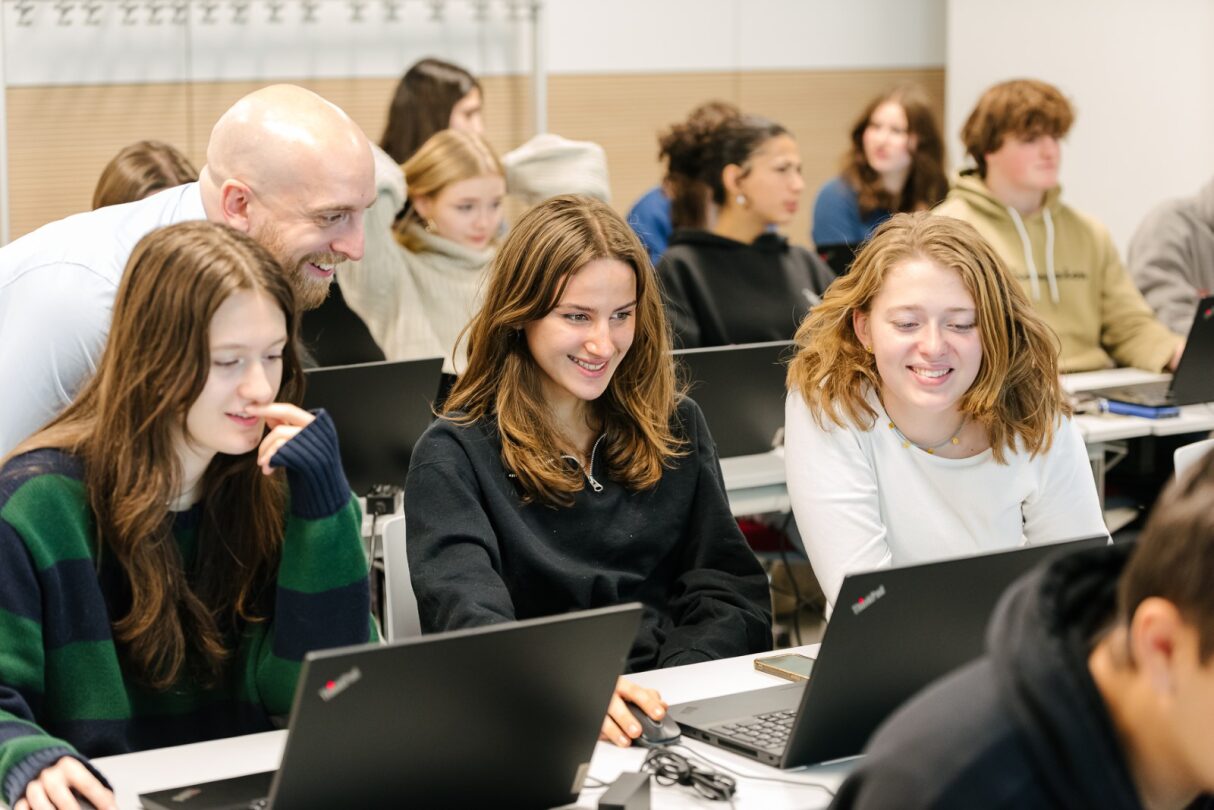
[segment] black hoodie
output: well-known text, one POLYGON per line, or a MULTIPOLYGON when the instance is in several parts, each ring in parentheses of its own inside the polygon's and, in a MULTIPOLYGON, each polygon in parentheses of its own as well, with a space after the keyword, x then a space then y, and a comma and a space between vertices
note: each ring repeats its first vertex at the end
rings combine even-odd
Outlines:
POLYGON ((705 347, 791 339, 804 316, 836 276, 817 256, 802 247, 790 245, 783 236, 767 232, 748 244, 700 230, 676 230, 658 268, 677 348, 705 347))
MULTIPOLYGON (((1141 810, 1142 806, 1107 710, 1088 668, 1089 651, 1113 618, 1117 580, 1133 545, 1123 544, 1073 553, 1025 576, 1004 595, 987 631, 987 655, 934 684, 905 705, 877 731, 857 768, 841 788, 831 808, 931 808, 938 810, 981 808, 1090 808, 1102 810, 1141 810)), ((1214 800, 1202 797, 1190 807, 1212 810, 1214 800)))

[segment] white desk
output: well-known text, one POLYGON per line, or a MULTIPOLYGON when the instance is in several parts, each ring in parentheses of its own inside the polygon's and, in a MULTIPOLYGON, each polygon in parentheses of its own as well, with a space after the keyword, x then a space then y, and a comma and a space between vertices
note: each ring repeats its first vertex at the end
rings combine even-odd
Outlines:
MULTIPOLYGON (((287 732, 276 731, 93 760, 116 788, 118 804, 122 810, 138 810, 138 793, 278 768, 287 732)), ((676 703, 750 689, 787 684, 782 679, 753 670, 752 655, 732 659, 636 674, 633 680, 660 691, 668 702, 676 703)), ((742 780, 733 806, 739 808, 827 808, 830 797, 822 790, 805 785, 742 780)), ((690 739, 683 744, 739 773, 790 780, 815 780, 837 789, 850 769, 848 761, 784 773, 690 739)), ((588 775, 609 783, 621 772, 638 770, 647 750, 639 748, 622 749, 598 742, 588 775)), ((724 805, 705 801, 690 788, 652 785, 652 806, 656 808, 699 808, 724 805)), ((595 808, 604 788, 586 788, 572 808, 595 808)), ((817 644, 795 650, 814 656, 817 644)), ((353 796, 351 806, 359 804, 353 796)))

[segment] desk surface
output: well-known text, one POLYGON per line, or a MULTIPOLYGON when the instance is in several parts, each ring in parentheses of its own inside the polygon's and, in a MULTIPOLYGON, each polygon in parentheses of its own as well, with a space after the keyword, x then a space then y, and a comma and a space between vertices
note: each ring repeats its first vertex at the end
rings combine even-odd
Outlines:
MULTIPOLYGON (((279 765, 287 732, 277 731, 96 759, 94 763, 116 787, 119 807, 123 810, 139 809, 138 793, 274 769, 279 765)), ((753 655, 633 675, 633 680, 659 690, 670 704, 787 683, 778 677, 755 671, 753 655)), ((830 797, 823 791, 810 785, 740 780, 735 808, 827 808, 830 797)), ((796 781, 819 781, 836 790, 850 768, 846 762, 783 773, 694 740, 685 742, 686 746, 741 774, 796 781)), ((622 749, 600 741, 592 759, 589 776, 608 783, 624 771, 638 770, 646 752, 639 748, 622 749)), ((692 789, 653 785, 652 802, 655 808, 705 807, 705 803, 692 789)), ((586 788, 573 808, 595 808, 603 788, 586 788)), ((793 651, 816 655, 818 645, 810 645, 793 651)))

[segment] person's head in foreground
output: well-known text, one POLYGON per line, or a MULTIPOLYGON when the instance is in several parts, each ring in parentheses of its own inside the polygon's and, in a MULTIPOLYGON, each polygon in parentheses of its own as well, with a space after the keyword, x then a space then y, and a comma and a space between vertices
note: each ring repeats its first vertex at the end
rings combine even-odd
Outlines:
POLYGON ((1059 415, 1066 411, 1057 372, 1057 342, 992 249, 971 225, 951 218, 921 213, 895 215, 865 244, 848 274, 835 281, 795 335, 798 350, 788 372, 789 389, 799 391, 818 424, 873 426, 877 411, 869 397, 875 396, 905 441, 943 455, 966 457, 990 448, 996 461, 1019 449, 1032 453, 1048 450, 1059 415))

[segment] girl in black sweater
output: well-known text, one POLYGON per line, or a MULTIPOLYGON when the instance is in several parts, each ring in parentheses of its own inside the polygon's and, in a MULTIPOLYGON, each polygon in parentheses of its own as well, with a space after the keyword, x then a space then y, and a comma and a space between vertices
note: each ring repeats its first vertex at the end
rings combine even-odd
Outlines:
MULTIPOLYGON (((556 197, 532 210, 513 228, 493 264, 483 307, 469 326, 468 367, 451 392, 444 413, 415 447, 406 488, 407 548, 424 631, 431 632, 639 601, 647 608, 627 665, 630 670, 680 665, 770 649, 770 604, 765 575, 744 541, 730 512, 714 447, 699 407, 678 393, 661 302, 649 258, 629 226, 607 206, 587 197, 556 197)), ((659 720, 665 708, 658 695, 621 679, 603 727, 604 737, 624 746, 641 731, 623 702, 630 699, 659 720)))

